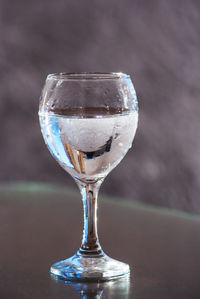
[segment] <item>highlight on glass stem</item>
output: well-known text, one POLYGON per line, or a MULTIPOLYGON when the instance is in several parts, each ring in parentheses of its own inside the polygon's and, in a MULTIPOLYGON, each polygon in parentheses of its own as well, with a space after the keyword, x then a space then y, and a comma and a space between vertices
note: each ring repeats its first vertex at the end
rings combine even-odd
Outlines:
POLYGON ((97 230, 97 200, 99 189, 104 179, 112 169, 118 165, 132 145, 137 127, 138 119, 138 105, 135 90, 129 75, 122 73, 57 73, 48 75, 41 96, 39 110, 39 116, 42 133, 46 144, 52 155, 57 161, 72 177, 76 182, 82 195, 84 210, 84 231, 81 246, 74 256, 58 262, 52 265, 50 271, 53 275, 66 280, 105 280, 116 279, 128 275, 130 271, 129 265, 111 258, 104 253, 99 242, 97 230))

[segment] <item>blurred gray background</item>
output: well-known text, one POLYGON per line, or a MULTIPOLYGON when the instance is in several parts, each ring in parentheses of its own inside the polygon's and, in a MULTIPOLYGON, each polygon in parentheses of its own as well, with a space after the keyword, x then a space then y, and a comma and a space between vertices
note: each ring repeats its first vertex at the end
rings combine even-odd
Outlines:
POLYGON ((200 100, 200 1, 186 0, 86 0, 82 1, 72 0, 50 0, 14 1, 0 0, 0 123, 1 129, 0 140, 0 182, 27 181, 58 183, 76 189, 75 184, 70 176, 66 174, 51 156, 47 149, 41 136, 37 113, 38 109, 38 101, 45 78, 48 73, 66 71, 97 71, 102 72, 121 71, 131 75, 138 95, 140 110, 139 126, 132 149, 118 167, 111 172, 102 186, 101 192, 116 196, 193 212, 200 213, 200 100))

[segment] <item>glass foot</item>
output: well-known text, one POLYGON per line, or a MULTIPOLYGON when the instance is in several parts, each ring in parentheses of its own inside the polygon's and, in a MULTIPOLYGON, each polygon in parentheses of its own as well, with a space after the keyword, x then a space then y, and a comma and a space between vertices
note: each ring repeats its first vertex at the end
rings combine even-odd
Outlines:
POLYGON ((92 256, 85 256, 81 254, 77 253, 72 257, 68 259, 58 262, 52 265, 50 269, 50 273, 62 279, 66 280, 77 281, 77 280, 82 281, 104 281, 116 279, 123 277, 129 274, 130 270, 129 265, 118 261, 111 258, 104 254, 99 256, 100 255, 92 256))

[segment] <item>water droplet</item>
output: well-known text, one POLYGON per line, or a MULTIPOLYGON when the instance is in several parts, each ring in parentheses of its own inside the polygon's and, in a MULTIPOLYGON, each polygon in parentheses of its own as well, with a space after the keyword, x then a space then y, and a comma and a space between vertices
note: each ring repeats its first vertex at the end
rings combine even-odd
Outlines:
POLYGON ((57 85, 56 83, 56 87, 58 87, 62 84, 63 80, 58 80, 57 85))
POLYGON ((110 90, 109 89, 105 89, 104 94, 106 96, 109 94, 110 90))

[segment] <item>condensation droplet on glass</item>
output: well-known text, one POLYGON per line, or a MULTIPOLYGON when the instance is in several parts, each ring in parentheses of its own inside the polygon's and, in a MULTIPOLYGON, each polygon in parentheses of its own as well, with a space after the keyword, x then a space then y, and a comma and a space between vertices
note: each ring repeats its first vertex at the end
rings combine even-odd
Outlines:
POLYGON ((104 95, 108 95, 108 94, 110 90, 109 89, 105 89, 104 94, 104 95))
POLYGON ((63 80, 58 80, 57 85, 56 83, 56 87, 58 87, 62 84, 63 80))

